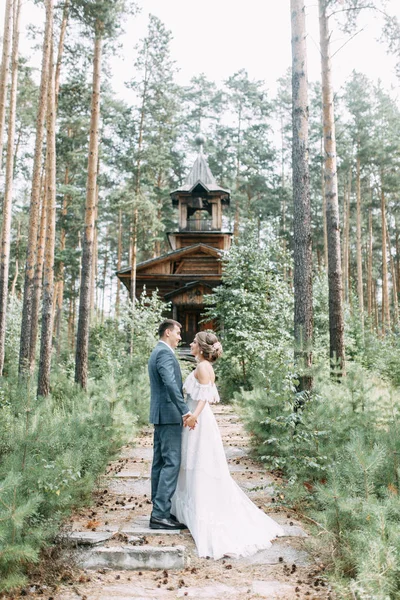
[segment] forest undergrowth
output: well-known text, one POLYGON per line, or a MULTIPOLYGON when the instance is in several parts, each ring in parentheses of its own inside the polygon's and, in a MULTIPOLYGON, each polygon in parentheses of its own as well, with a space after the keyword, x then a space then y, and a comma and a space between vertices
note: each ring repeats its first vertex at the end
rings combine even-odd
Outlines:
POLYGON ((371 332, 368 321, 363 330, 355 302, 346 309, 346 375, 339 379, 330 372, 329 358, 328 287, 325 274, 314 278, 314 309, 313 388, 311 392, 297 392, 301 368, 294 364, 291 331, 291 296, 282 274, 283 259, 277 260, 275 243, 268 239, 264 250, 258 251, 259 242, 253 232, 232 249, 224 264, 224 287, 209 298, 211 315, 224 324, 223 336, 224 354, 218 367, 219 381, 225 397, 233 400, 242 414, 249 433, 254 454, 271 470, 282 476, 285 488, 275 501, 306 517, 314 535, 308 539, 311 551, 325 566, 338 598, 366 600, 392 600, 400 598, 400 337, 398 332, 381 337, 371 332), (241 263, 248 264, 247 270, 240 268, 241 263))
POLYGON ((137 303, 135 314, 94 324, 91 333, 90 376, 87 393, 74 383, 74 363, 71 354, 60 355, 52 372, 51 394, 45 398, 36 396, 36 389, 30 383, 18 382, 17 365, 19 323, 20 307, 14 304, 9 321, 7 340, 7 377, 2 378, 0 387, 0 592, 14 589, 25 584, 30 573, 54 544, 62 521, 76 508, 89 502, 98 476, 102 475, 109 460, 128 440, 132 440, 139 429, 147 420, 149 393, 147 374, 147 357, 155 342, 156 325, 161 318, 162 303, 154 297, 145 307, 143 300, 137 303))

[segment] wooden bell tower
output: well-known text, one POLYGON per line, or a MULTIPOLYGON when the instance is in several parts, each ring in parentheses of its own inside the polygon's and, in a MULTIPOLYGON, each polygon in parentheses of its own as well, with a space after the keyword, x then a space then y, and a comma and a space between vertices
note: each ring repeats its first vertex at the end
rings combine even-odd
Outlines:
POLYGON ((229 249, 231 241, 231 233, 223 230, 223 207, 230 205, 230 191, 219 186, 211 172, 203 152, 204 137, 199 134, 196 138, 196 142, 199 147, 199 153, 183 186, 170 193, 173 205, 178 207, 179 215, 179 231, 168 234, 170 246, 174 250, 201 242, 222 250, 229 249))
MULTIPOLYGON (((230 191, 219 186, 211 172, 203 152, 204 137, 199 134, 196 138, 196 143, 199 147, 198 155, 184 184, 170 194, 173 205, 179 210, 178 230, 167 234, 171 250, 165 254, 137 264, 136 281, 136 297, 139 298, 145 286, 148 294, 156 290, 161 297, 172 306, 169 315, 183 324, 182 337, 184 343, 189 344, 198 330, 213 328, 213 323, 202 323, 204 306, 204 295, 212 293, 213 288, 221 283, 222 269, 221 256, 230 247, 232 233, 224 227, 223 210, 230 202, 230 191)), ((129 291, 131 282, 131 267, 117 271, 117 275, 129 291)))

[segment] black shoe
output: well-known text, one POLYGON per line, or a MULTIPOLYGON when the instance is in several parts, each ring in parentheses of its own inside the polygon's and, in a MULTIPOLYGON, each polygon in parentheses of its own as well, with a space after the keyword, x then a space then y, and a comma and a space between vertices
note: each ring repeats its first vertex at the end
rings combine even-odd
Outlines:
POLYGON ((176 520, 174 521, 170 518, 162 518, 150 517, 149 527, 152 529, 163 529, 170 530, 175 529, 179 530, 182 529, 186 529, 185 525, 178 522, 176 520))
POLYGON ((175 523, 179 523, 182 529, 187 529, 187 525, 184 524, 179 522, 174 514, 170 514, 170 519, 175 523))

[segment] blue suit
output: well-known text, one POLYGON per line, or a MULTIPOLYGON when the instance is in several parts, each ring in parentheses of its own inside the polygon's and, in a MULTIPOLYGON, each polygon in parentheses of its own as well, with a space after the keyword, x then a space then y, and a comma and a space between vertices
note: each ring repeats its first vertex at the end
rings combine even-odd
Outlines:
POLYGON ((152 516, 158 518, 170 518, 171 499, 175 491, 180 467, 181 457, 182 416, 189 412, 183 397, 181 372, 178 361, 172 349, 162 342, 159 342, 152 352, 148 365, 151 391, 150 410, 150 422, 154 424, 154 449, 151 476, 153 511, 152 516))

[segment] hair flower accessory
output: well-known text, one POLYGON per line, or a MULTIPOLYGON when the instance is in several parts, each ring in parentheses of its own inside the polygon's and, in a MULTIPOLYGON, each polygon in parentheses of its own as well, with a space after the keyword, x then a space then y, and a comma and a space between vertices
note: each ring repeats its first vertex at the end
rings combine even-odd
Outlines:
POLYGON ((218 351, 222 350, 222 346, 220 342, 218 341, 213 344, 212 345, 212 346, 215 351, 218 351))

